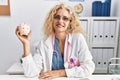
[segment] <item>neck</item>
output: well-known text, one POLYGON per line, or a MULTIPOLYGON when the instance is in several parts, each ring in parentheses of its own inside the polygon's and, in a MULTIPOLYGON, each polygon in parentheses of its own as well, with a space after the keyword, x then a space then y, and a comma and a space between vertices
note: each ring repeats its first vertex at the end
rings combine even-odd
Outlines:
POLYGON ((66 33, 59 33, 55 34, 55 35, 59 42, 64 42, 66 38, 66 33))
POLYGON ((55 35, 58 40, 59 47, 62 55, 63 52, 64 54, 64 46, 66 37, 66 33, 55 33, 55 35))

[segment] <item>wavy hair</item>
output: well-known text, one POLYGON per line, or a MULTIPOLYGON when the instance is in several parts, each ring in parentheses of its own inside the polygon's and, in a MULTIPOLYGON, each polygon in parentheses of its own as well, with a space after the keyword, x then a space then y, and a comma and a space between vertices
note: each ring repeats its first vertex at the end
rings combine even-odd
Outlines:
POLYGON ((45 30, 44 28, 45 32, 44 30, 46 36, 48 36, 54 33, 53 24, 53 18, 56 13, 59 9, 65 9, 70 13, 70 17, 71 17, 70 23, 67 29, 67 33, 82 33, 85 37, 85 33, 81 25, 80 26, 80 21, 77 16, 75 12, 73 11, 72 11, 71 7, 66 5, 62 3, 61 3, 57 5, 53 8, 51 10, 48 15, 44 24, 44 26, 45 30))

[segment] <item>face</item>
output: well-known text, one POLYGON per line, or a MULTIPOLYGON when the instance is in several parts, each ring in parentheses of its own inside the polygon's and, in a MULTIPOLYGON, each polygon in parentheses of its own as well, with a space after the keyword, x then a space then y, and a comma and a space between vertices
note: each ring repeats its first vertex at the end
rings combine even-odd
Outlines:
POLYGON ((69 27, 70 20, 70 16, 69 12, 65 9, 59 9, 55 15, 54 16, 53 23, 53 27, 55 31, 55 33, 57 33, 66 32, 68 25, 69 27))

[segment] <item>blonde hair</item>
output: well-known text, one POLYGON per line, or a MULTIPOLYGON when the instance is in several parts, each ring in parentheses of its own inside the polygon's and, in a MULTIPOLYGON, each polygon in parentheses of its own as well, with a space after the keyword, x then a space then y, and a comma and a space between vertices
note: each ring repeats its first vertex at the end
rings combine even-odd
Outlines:
POLYGON ((75 12, 71 10, 73 9, 69 8, 71 7, 66 5, 62 3, 58 5, 57 5, 52 9, 51 10, 49 13, 49 14, 46 20, 44 25, 45 31, 44 31, 46 36, 48 36, 54 33, 53 24, 53 18, 56 13, 59 9, 65 9, 70 13, 71 19, 70 23, 67 30, 67 33, 83 33, 81 34, 85 35, 85 31, 84 33, 82 26, 80 25, 80 21, 77 16, 75 12))

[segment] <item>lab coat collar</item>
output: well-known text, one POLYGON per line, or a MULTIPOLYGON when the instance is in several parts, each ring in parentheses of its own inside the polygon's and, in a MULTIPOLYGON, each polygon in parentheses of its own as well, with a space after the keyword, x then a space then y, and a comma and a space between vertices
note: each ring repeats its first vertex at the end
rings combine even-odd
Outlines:
POLYGON ((67 39, 69 43, 70 45, 72 40, 70 33, 69 33, 67 37, 67 39))
MULTIPOLYGON (((52 43, 52 39, 53 35, 51 35, 45 40, 45 44, 48 49, 50 53, 48 55, 50 59, 48 60, 50 60, 50 64, 52 64, 52 58, 53 52, 52 43)), ((64 59, 66 62, 66 54, 67 44, 69 43, 72 48, 71 44, 72 40, 72 35, 70 34, 68 34, 66 38, 65 44, 64 55, 64 59)), ((70 52, 68 55, 69 58, 70 54, 70 52)), ((51 66, 50 65, 50 67, 51 67, 51 66)))
MULTIPOLYGON (((50 35, 45 41, 45 45, 50 49, 53 51, 52 46, 52 37, 55 35, 50 35)), ((72 41, 72 37, 70 33, 69 33, 66 38, 67 41, 70 45, 72 41)))

